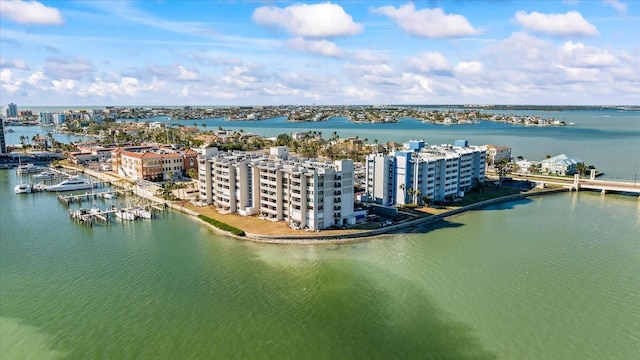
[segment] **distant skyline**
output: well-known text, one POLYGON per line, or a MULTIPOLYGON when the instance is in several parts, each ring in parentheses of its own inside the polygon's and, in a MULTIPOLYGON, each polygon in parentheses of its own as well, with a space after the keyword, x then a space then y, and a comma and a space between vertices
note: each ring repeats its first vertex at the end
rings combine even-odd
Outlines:
POLYGON ((242 1, 40 1, 0 0, 0 104, 16 103, 19 107, 40 106, 167 105, 454 104, 610 105, 640 105, 640 1, 550 1, 338 1, 328 2, 242 1))

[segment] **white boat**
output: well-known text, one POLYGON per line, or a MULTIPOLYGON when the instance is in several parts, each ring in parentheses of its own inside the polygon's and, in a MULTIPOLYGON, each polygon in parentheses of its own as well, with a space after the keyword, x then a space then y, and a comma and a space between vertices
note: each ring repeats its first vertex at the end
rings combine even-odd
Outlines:
POLYGON ((18 166, 16 170, 17 174, 29 174, 38 173, 42 171, 43 169, 42 167, 33 165, 35 164, 22 164, 18 166))
POLYGON ((32 188, 31 185, 22 183, 14 187, 14 190, 16 194, 25 193, 30 193, 32 192, 32 188))
POLYGON ((35 179, 48 179, 56 177, 58 175, 54 172, 50 171, 44 171, 40 173, 35 175, 34 176, 35 179))
POLYGON ((132 221, 135 220, 135 215, 132 213, 124 209, 119 209, 115 211, 114 215, 122 220, 128 220, 132 221))
POLYGON ((55 185, 47 186, 46 190, 52 192, 65 191, 71 191, 76 190, 93 189, 93 184, 89 180, 77 177, 74 177, 63 181, 55 185))
POLYGON ((152 214, 151 211, 144 209, 143 207, 137 206, 132 209, 131 212, 132 213, 139 218, 150 219, 152 218, 152 214))
POLYGON ((96 205, 94 205, 89 211, 90 214, 94 215, 101 214, 102 212, 102 210, 96 205))
POLYGON ((103 193, 103 198, 106 199, 112 199, 114 198, 114 194, 110 193, 105 193, 104 195, 103 193))

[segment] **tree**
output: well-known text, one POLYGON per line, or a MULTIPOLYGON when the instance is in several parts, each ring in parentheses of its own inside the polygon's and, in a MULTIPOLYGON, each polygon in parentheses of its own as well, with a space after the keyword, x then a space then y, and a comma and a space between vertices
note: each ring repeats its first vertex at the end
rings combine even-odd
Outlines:
POLYGON ((428 195, 423 195, 421 198, 424 204, 428 207, 431 205, 432 197, 428 195))
POLYGON ((21 135, 19 138, 23 149, 26 154, 26 142, 28 139, 28 137, 24 135, 21 135))
POLYGON ((186 171, 187 176, 191 178, 196 179, 198 178, 198 171, 195 169, 191 168, 186 171))
POLYGON ((32 139, 32 145, 34 148, 37 143, 38 145, 37 141, 40 137, 40 135, 39 134, 35 134, 32 138, 31 141, 32 139))
POLYGON ((472 188, 476 191, 481 194, 483 191, 485 186, 484 182, 482 182, 476 177, 475 176, 472 180, 472 188))
POLYGON ((157 190, 157 194, 162 196, 164 200, 172 200, 176 198, 173 194, 173 188, 172 183, 166 183, 164 186, 157 190))
POLYGON ((276 141, 276 146, 288 146, 291 140, 291 138, 288 134, 284 133, 279 135, 278 134, 276 141))
POLYGON ((55 151, 55 141, 53 135, 51 131, 48 131, 47 134, 47 136, 51 145, 53 151, 54 149, 55 151))
POLYGON ((413 188, 409 188, 408 190, 407 188, 407 193, 410 198, 411 196, 411 203, 415 202, 413 200, 414 189, 413 188))
POLYGON ((588 168, 587 167, 584 162, 581 162, 576 165, 576 169, 578 173, 580 176, 584 176, 588 168))
POLYGON ((509 163, 508 159, 504 158, 501 158, 495 165, 496 171, 499 177, 503 177, 505 175, 509 172, 509 163))

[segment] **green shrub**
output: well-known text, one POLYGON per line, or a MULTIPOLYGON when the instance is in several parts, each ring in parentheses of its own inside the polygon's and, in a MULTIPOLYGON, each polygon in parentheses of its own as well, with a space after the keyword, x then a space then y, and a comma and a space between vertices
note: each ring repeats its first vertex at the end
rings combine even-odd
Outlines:
POLYGON ((211 218, 203 215, 198 215, 197 217, 202 220, 222 230, 227 231, 237 236, 244 236, 246 235, 244 231, 227 224, 211 218))
POLYGON ((401 206, 402 208, 413 209, 418 208, 420 206, 417 204, 404 204, 401 206))

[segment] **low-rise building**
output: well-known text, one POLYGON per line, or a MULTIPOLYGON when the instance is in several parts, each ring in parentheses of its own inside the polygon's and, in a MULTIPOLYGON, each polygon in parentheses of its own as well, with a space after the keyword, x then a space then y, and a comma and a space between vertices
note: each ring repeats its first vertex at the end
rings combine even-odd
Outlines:
POLYGON ((559 155, 540 161, 541 169, 540 167, 541 172, 546 173, 560 175, 572 175, 577 173, 577 165, 583 161, 575 159, 568 156, 564 154, 559 155))
POLYGON ((490 145, 486 145, 487 152, 486 153, 487 161, 490 165, 495 164, 501 160, 505 158, 508 162, 511 158, 511 148, 507 146, 502 146, 494 145, 488 144, 490 145))
POLYGON ((198 153, 192 150, 177 150, 155 147, 140 146, 140 147, 117 148, 111 151, 112 170, 125 177, 134 180, 162 181, 171 179, 177 176, 183 175, 187 170, 191 169, 198 170, 198 164, 197 159, 198 153))

